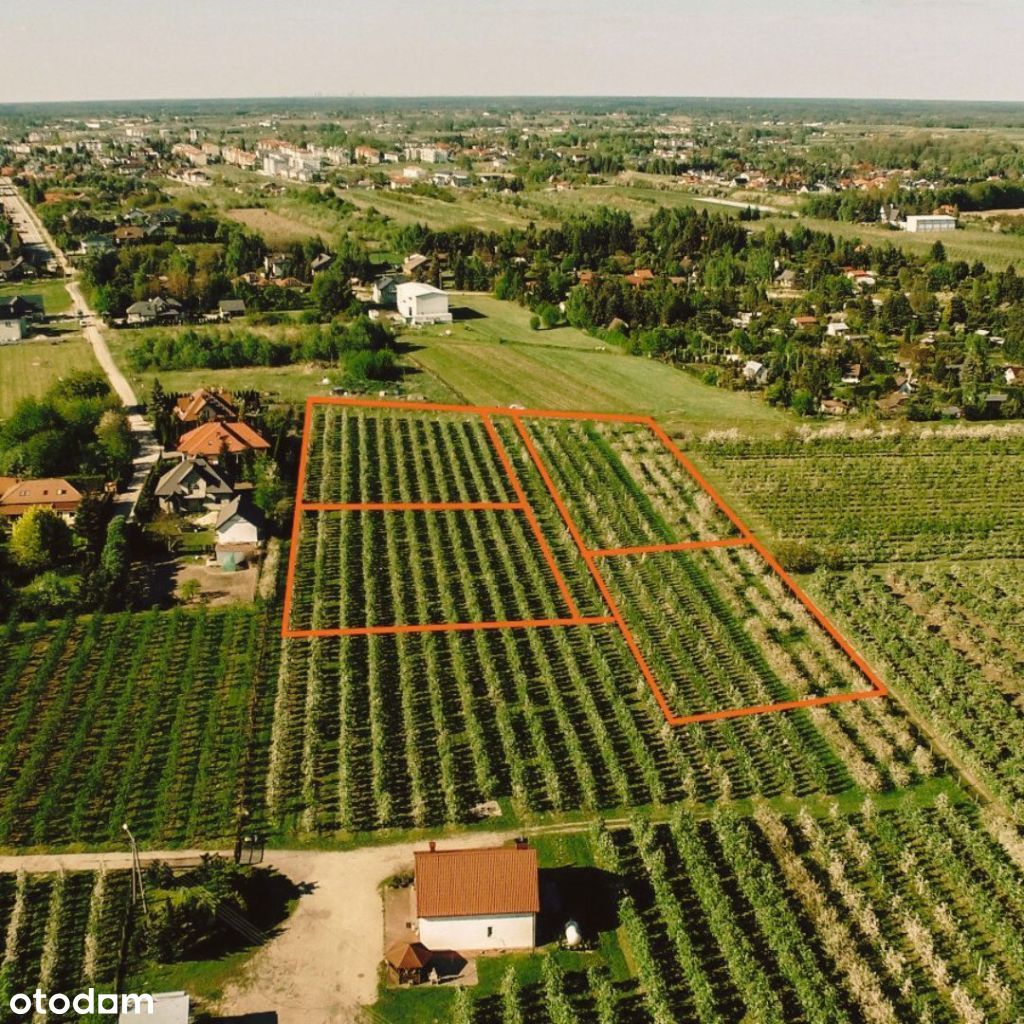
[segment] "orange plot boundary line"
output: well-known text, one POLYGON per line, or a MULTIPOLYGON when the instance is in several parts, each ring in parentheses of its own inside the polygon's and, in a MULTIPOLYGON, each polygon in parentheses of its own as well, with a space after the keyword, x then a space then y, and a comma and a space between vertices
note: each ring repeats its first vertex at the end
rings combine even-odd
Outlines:
POLYGON ((423 632, 471 631, 482 629, 544 628, 614 624, 618 627, 668 724, 675 726, 886 696, 889 690, 877 674, 783 568, 652 417, 642 415, 533 409, 326 396, 307 399, 300 456, 298 485, 287 571, 282 633, 286 637, 347 636, 423 632), (706 550, 750 545, 872 685, 872 689, 686 715, 675 715, 596 562, 597 558, 706 550), (492 509, 517 510, 527 515, 536 538, 571 613, 567 618, 299 629, 290 629, 299 539, 303 512, 336 510, 370 511, 411 510, 415 511, 492 509), (304 502, 314 405, 332 405, 413 412, 442 412, 480 417, 518 500, 514 502, 388 502, 354 503, 304 502), (628 423, 648 427, 739 532, 739 537, 597 549, 589 548, 522 421, 529 418, 628 423), (495 416, 510 417, 610 611, 608 616, 581 616, 550 549, 532 507, 491 419, 495 416))

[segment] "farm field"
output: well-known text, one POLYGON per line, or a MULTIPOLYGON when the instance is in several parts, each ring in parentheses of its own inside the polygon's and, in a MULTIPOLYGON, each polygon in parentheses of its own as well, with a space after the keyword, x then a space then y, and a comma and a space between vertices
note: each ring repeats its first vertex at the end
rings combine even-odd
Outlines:
MULTIPOLYGON (((333 833, 467 821, 480 801, 498 799, 517 820, 548 812, 783 793, 840 792, 855 786, 879 790, 920 781, 941 770, 891 703, 877 700, 809 709, 792 715, 751 716, 712 726, 665 731, 663 715, 622 631, 602 622, 565 628, 411 630, 384 626, 383 610, 403 609, 403 623, 430 623, 438 589, 448 622, 516 621, 523 613, 522 597, 536 569, 485 572, 483 594, 460 545, 440 527, 417 535, 416 545, 431 546, 433 566, 450 557, 459 568, 442 586, 414 547, 403 546, 401 517, 461 516, 478 525, 479 511, 347 509, 342 517, 378 516, 376 558, 363 554, 340 573, 336 539, 322 546, 331 558, 297 557, 278 686, 265 816, 294 823, 302 831, 333 833), (374 631, 338 628, 337 607, 348 599, 373 614, 374 631), (291 636, 295 608, 310 609, 315 629, 291 636), (381 563, 405 566, 404 571, 380 573, 381 563)), ((819 688, 865 689, 855 670, 764 564, 714 550, 700 553, 699 580, 685 571, 695 625, 684 628, 658 666, 671 673, 713 669, 702 699, 727 708, 817 695, 819 688)), ((401 416, 334 403, 322 411, 315 403, 307 479, 342 499, 420 501, 450 497, 449 480, 457 461, 441 441, 426 455, 397 440, 413 428, 401 416), (395 452, 403 454, 391 476, 406 488, 389 491, 363 480, 395 464, 395 452)), ((580 611, 590 611, 577 566, 589 558, 556 523, 545 482, 510 417, 494 415, 494 426, 580 611)), ((529 611, 548 620, 565 615, 560 592, 549 579, 529 611)), ((642 610, 658 614, 657 582, 642 578, 622 585, 642 610)), ((495 549, 496 567, 518 565, 509 548, 532 549, 532 538, 506 533, 495 549)), ((434 430, 468 445, 483 439, 446 418, 434 430)), ((478 485, 459 499, 501 498, 501 489, 478 485)), ((348 550, 357 550, 358 519, 350 518, 348 550)), ((306 500, 321 496, 306 485, 306 500)))
MULTIPOLYGON (((720 811, 703 821, 683 812, 656 826, 639 819, 628 829, 593 829, 587 851, 593 864, 607 875, 616 943, 628 952, 635 978, 619 978, 609 932, 603 934, 599 953, 548 955, 538 967, 510 959, 499 989, 457 1008, 452 1018, 460 1023, 529 1021, 547 1024, 591 1019, 606 1024, 623 1021, 772 1022, 879 1022, 930 1021, 936 1024, 1015 1021, 1020 1015, 1024 964, 1020 936, 1024 921, 1021 866, 971 807, 940 797, 929 807, 880 812, 868 801, 851 813, 781 815, 763 805, 747 818, 720 811)), ((579 844, 573 845, 573 863, 580 863, 579 844)), ((427 1020, 410 1013, 406 1020, 427 1020)))
POLYGON ((728 436, 708 439, 693 448, 693 455, 757 526, 780 540, 810 543, 843 562, 875 562, 949 558, 959 560, 1020 555, 1024 541, 1024 520, 1019 513, 1024 497, 1024 430, 1010 425, 988 427, 865 432, 850 436, 828 431, 778 439, 738 439, 728 436))
MULTIPOLYGON (((111 991, 120 966, 119 940, 130 905, 131 883, 129 871, 79 872, 44 874, 0 874, 0 991, 6 992, 9 981, 35 981, 44 992, 75 993, 93 984, 100 991, 111 991)), ((72 1021, 80 1019, 75 1013, 61 1015, 49 1014, 48 1020, 72 1021)), ((32 1019, 8 1013, 4 998, 5 1023, 32 1019)), ((9 991, 33 991, 36 985, 26 985, 9 991)))
POLYGON ((480 312, 483 316, 458 319, 452 326, 426 328, 402 335, 412 347, 408 359, 438 378, 459 403, 487 405, 519 404, 527 407, 559 409, 584 408, 607 412, 638 413, 656 416, 667 428, 706 431, 726 423, 750 434, 783 430, 790 421, 786 415, 766 405, 760 397, 751 393, 730 392, 700 383, 691 375, 661 362, 628 355, 568 327, 550 331, 530 332, 528 311, 514 304, 484 297, 460 295, 457 306, 480 312))
POLYGON ((266 712, 267 681, 273 678, 278 648, 266 609, 237 606, 227 611, 120 613, 2 630, 0 641, 0 847, 65 846, 72 843, 99 845, 122 842, 121 823, 127 820, 140 837, 175 844, 193 837, 214 838, 234 835, 238 807, 262 756, 258 748, 266 712))
POLYGON ((67 374, 78 371, 98 371, 99 367, 90 346, 80 334, 50 340, 26 342, 0 346, 0 419, 11 414, 16 404, 24 398, 40 396, 67 374))
POLYGON ((1014 560, 890 565, 846 574, 830 574, 821 581, 822 596, 856 635, 902 698, 928 721, 984 786, 1008 807, 1019 821, 1024 821, 1024 714, 1021 686, 1024 670, 1024 561, 1014 560))

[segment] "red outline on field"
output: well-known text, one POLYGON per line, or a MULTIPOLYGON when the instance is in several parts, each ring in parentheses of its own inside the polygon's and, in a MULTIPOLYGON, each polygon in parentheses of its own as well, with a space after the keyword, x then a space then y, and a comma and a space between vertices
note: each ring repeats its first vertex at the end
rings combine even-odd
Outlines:
POLYGON ((668 724, 674 726, 832 704, 889 695, 884 682, 788 574, 651 416, 599 413, 337 397, 309 397, 306 404, 301 445, 298 482, 284 598, 282 636, 288 638, 375 635, 528 628, 548 628, 613 624, 617 625, 668 724), (690 551, 751 546, 872 685, 872 689, 680 716, 673 712, 595 561, 599 558, 690 551), (565 618, 303 629, 290 629, 300 527, 304 511, 442 511, 519 510, 527 517, 536 540, 571 615, 565 618), (313 408, 316 404, 426 412, 447 412, 480 418, 517 498, 516 502, 304 502, 313 408), (557 419, 637 424, 649 428, 739 532, 739 537, 598 549, 588 548, 530 435, 523 419, 557 419), (494 415, 511 419, 611 614, 603 616, 581 616, 545 538, 539 522, 493 422, 494 415))

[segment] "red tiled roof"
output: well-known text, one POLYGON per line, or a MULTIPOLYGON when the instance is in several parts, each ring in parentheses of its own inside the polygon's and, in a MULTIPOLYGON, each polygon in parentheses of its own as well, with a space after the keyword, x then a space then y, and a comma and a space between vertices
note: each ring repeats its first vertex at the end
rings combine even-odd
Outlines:
POLYGON ((216 455, 225 449, 233 455, 249 449, 262 450, 270 449, 269 443, 244 422, 208 422, 184 434, 179 441, 177 450, 189 455, 216 455))
POLYGON ((538 864, 536 850, 530 847, 497 847, 493 848, 415 852, 415 882, 418 917, 455 917, 481 915, 538 913, 540 908, 538 864))
POLYGON ((179 397, 176 402, 176 415, 184 422, 196 422, 207 406, 213 405, 218 415, 224 416, 230 413, 232 417, 237 417, 237 411, 233 404, 233 397, 229 392, 218 390, 210 390, 201 388, 186 396, 179 397))
POLYGON ((82 500, 83 494, 63 478, 48 478, 44 479, 16 481, 0 493, 0 514, 8 516, 16 516, 24 514, 30 507, 43 506, 59 511, 76 511, 82 500))

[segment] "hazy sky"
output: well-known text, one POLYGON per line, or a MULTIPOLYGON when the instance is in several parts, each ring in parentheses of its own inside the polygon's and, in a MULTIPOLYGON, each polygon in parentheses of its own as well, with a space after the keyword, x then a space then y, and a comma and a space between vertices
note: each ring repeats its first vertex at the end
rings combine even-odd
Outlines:
POLYGON ((509 95, 577 94, 868 97, 1024 100, 1024 0, 547 0, 96 0, 0 0, 0 102, 79 99, 305 95, 509 95))

